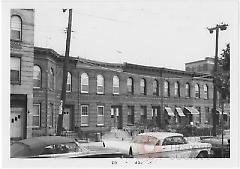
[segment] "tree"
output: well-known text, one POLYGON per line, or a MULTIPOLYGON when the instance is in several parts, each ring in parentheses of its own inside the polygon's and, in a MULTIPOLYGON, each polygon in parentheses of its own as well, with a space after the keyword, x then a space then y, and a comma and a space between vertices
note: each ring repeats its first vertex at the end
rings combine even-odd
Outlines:
POLYGON ((216 80, 217 88, 218 92, 222 95, 222 99, 229 99, 230 97, 230 46, 229 42, 226 46, 226 49, 223 49, 220 57, 218 62, 219 66, 219 67, 218 71, 216 75, 216 80))

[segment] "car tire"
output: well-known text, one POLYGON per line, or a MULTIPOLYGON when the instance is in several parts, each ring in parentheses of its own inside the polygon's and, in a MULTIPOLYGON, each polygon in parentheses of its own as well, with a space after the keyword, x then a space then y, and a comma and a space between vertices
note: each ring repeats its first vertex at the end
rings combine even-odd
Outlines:
POLYGON ((208 158, 208 153, 206 152, 200 152, 197 156, 196 158, 208 158))

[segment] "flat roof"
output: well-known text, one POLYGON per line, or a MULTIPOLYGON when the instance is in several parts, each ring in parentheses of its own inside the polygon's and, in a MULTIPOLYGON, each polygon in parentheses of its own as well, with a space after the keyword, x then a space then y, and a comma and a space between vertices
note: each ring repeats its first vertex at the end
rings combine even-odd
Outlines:
MULTIPOLYGON (((206 75, 211 76, 211 75, 204 73, 194 72, 181 70, 165 68, 166 67, 158 67, 142 65, 134 64, 125 62, 123 63, 112 63, 97 61, 84 58, 80 57, 75 57, 69 56, 69 60, 90 64, 92 64, 98 66, 106 67, 121 68, 123 71, 127 71, 129 69, 142 69, 146 71, 152 72, 171 73, 175 73, 189 75, 193 77, 200 77, 204 76, 205 77, 206 75)), ((47 48, 38 47, 34 47, 34 54, 37 53, 41 53, 49 55, 52 57, 54 57, 56 59, 64 59, 64 56, 59 54, 55 51, 53 49, 47 48)))

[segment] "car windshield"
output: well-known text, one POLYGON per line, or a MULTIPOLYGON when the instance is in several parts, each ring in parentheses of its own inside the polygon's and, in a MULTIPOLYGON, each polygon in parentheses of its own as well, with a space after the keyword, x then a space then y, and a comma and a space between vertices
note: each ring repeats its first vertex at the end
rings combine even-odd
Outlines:
POLYGON ((69 143, 53 144, 46 146, 41 154, 41 155, 48 154, 60 154, 67 153, 76 152, 80 151, 80 149, 78 145, 74 142, 69 142, 69 143))
POLYGON ((152 136, 140 135, 139 135, 135 137, 133 141, 134 143, 145 144, 156 145, 158 141, 158 139, 152 136))

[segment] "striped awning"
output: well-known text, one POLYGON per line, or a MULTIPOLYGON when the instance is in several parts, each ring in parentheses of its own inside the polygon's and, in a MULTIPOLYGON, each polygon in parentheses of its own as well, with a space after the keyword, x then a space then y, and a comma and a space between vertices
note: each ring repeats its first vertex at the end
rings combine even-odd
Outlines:
POLYGON ((170 107, 165 107, 165 109, 167 112, 169 116, 175 116, 174 113, 170 107))
POLYGON ((184 107, 192 114, 200 114, 199 111, 192 107, 184 107))
MULTIPOLYGON (((222 110, 220 109, 216 109, 217 113, 222 114, 222 110)), ((228 113, 227 112, 223 112, 224 115, 228 115, 228 113)))
POLYGON ((185 116, 181 108, 180 107, 176 107, 176 110, 179 116, 185 116))

